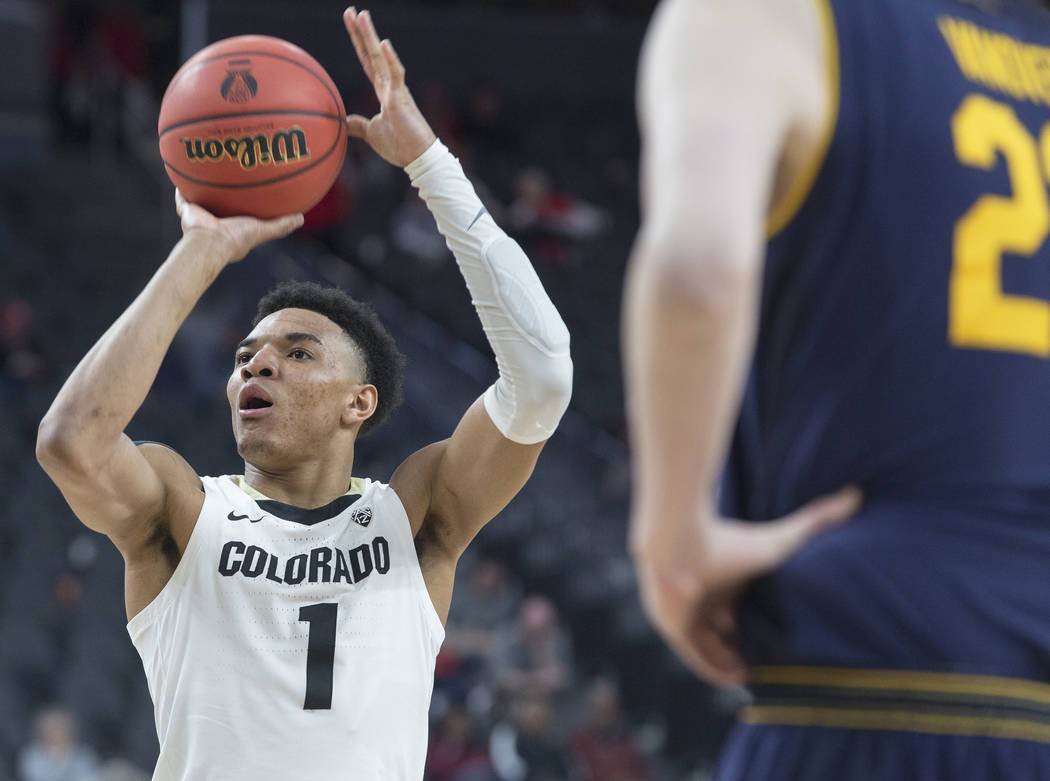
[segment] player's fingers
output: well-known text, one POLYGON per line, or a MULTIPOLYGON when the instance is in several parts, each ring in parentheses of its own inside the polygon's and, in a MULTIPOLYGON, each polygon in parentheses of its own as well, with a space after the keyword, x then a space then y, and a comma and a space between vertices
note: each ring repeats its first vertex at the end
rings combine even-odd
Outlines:
POLYGON ((285 236, 302 226, 304 222, 303 214, 297 213, 273 219, 263 221, 262 233, 265 241, 285 236))
POLYGON ((739 654, 734 640, 723 635, 705 618, 695 624, 692 634, 691 643, 698 653, 710 667, 715 682, 722 685, 741 684, 746 680, 747 669, 739 654))
POLYGON ((787 516, 768 525, 765 530, 768 534, 768 564, 770 568, 777 566, 813 536, 844 521, 854 515, 861 506, 863 499, 861 491, 856 486, 848 486, 834 493, 815 499, 787 516))
POLYGON ((863 501, 863 495, 857 486, 847 486, 834 493, 823 496, 813 500, 783 519, 793 524, 795 528, 809 536, 830 527, 838 524, 855 514, 859 509, 863 501))
POLYGON ((736 613, 733 604, 723 604, 707 609, 707 619, 712 629, 730 643, 735 644, 737 631, 736 613))
POLYGON ((366 138, 368 128, 370 120, 362 115, 352 114, 347 116, 345 120, 348 134, 353 137, 362 139, 366 138))
POLYGON ((197 225, 216 219, 207 209, 187 201, 178 189, 176 189, 175 204, 176 202, 176 212, 182 223, 184 228, 190 224, 197 225))
POLYGON ((393 87, 399 87, 405 83, 405 69, 390 40, 385 38, 381 43, 381 49, 391 76, 391 82, 393 87))
POLYGON ((717 685, 728 685, 740 683, 746 678, 746 670, 735 649, 736 624, 731 603, 727 601, 700 602, 692 578, 688 576, 670 577, 665 571, 654 577, 648 577, 643 573, 640 579, 642 601, 646 612, 659 633, 683 663, 703 679, 717 685))
POLYGON ((699 621, 686 634, 680 631, 669 631, 661 633, 668 644, 681 661, 698 676, 708 682, 719 686, 738 685, 746 681, 747 669, 737 653, 735 647, 725 641, 709 626, 699 621))
POLYGON ((374 74, 373 83, 377 88, 390 82, 390 71, 385 57, 382 52, 380 42, 369 11, 365 10, 357 15, 358 26, 364 51, 374 74))
POLYGON ((665 634, 664 639, 680 661, 684 664, 698 677, 710 683, 715 683, 717 674, 713 668, 691 644, 684 639, 665 634))
POLYGON ((360 27, 360 16, 357 12, 355 7, 351 6, 344 11, 343 17, 345 26, 349 35, 356 54, 367 78, 374 84, 374 74, 371 62, 366 52, 360 27))

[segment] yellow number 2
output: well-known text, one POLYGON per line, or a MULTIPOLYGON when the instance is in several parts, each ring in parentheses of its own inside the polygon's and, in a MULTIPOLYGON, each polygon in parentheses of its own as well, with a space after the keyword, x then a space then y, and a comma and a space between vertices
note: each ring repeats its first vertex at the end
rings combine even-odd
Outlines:
MULTIPOLYGON (((1027 257, 1037 252, 1050 231, 1050 208, 1035 140, 1010 107, 979 94, 969 95, 950 120, 957 158, 966 165, 991 171, 997 162, 997 152, 1003 155, 1014 196, 984 195, 956 222, 953 239, 953 262, 949 287, 949 340, 952 346, 1014 352, 1050 358, 1050 301, 1002 292, 1001 265, 1004 251, 1027 257)), ((1041 144, 1044 158, 1050 160, 1050 125, 1042 134, 1041 144)))

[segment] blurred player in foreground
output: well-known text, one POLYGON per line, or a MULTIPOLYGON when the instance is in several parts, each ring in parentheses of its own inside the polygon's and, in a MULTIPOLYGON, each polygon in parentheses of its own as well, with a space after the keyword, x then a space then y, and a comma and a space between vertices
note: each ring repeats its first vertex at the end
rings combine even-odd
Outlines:
POLYGON ((262 299, 254 328, 238 347, 227 389, 244 476, 201 479, 177 453, 161 445, 134 443, 122 432, 144 399, 176 330, 221 270, 267 239, 287 234, 302 223, 300 214, 270 221, 242 217, 219 220, 179 198, 184 236, 145 289, 74 370, 40 426, 37 456, 85 525, 109 535, 125 558, 128 629, 143 659, 157 718, 161 752, 154 779, 416 779, 422 776, 435 657, 442 641, 457 559, 470 540, 521 488, 568 404, 572 372, 567 331, 523 252, 489 217, 455 159, 435 137, 404 84, 404 70, 389 41, 380 42, 368 14, 348 9, 343 18, 355 49, 381 103, 379 115, 347 117, 350 134, 365 140, 384 160, 407 169, 457 258, 497 359, 500 379, 467 410, 452 436, 408 456, 386 484, 351 475, 356 437, 397 402, 401 356, 371 311, 337 290, 305 285, 282 286, 262 299))
POLYGON ((1050 394, 1050 202, 1046 191, 1050 168, 1050 12, 1033 0, 736 0, 726 3, 668 0, 657 13, 645 48, 640 83, 644 218, 630 267, 624 328, 629 411, 636 458, 631 543, 648 612, 661 633, 700 676, 716 684, 751 682, 755 696, 726 745, 717 779, 1049 779, 1050 773, 1050 418, 1043 411, 1050 394))

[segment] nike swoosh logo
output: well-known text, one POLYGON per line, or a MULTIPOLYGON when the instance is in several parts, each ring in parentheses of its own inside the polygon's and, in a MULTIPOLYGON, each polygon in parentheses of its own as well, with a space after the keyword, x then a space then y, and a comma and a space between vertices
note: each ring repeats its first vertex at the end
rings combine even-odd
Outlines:
POLYGON ((470 224, 467 229, 469 231, 477 221, 479 219, 485 214, 488 213, 486 208, 483 205, 470 224))
POLYGON ((227 516, 228 520, 233 521, 238 521, 242 520, 247 519, 252 523, 257 523, 261 521, 265 516, 261 516, 260 518, 256 519, 249 518, 248 514, 242 515, 237 515, 232 511, 227 516))

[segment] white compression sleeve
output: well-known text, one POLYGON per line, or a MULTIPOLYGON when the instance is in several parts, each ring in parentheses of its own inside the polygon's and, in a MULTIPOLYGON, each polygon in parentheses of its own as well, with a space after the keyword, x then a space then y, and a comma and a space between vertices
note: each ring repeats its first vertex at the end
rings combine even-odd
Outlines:
POLYGON ((404 169, 433 215, 465 279, 488 340, 496 356, 499 378, 484 394, 484 407, 497 428, 510 440, 523 444, 534 444, 550 437, 567 407, 571 393, 572 365, 569 350, 569 333, 523 250, 497 226, 482 204, 455 156, 438 140, 404 169))

